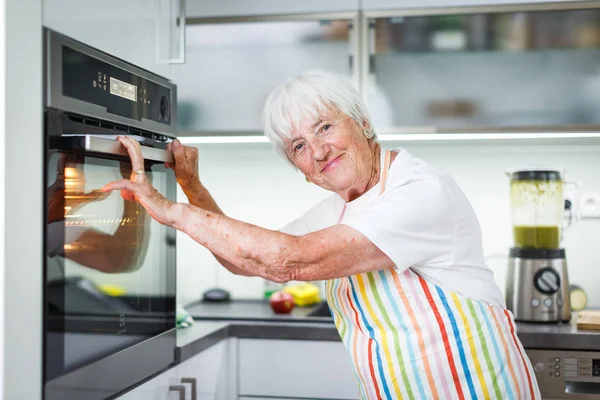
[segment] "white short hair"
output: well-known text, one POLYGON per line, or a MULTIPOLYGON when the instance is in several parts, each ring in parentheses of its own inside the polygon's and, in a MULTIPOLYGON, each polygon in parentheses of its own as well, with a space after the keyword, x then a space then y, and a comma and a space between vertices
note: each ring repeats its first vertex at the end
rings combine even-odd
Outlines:
POLYGON ((310 71, 289 80, 278 87, 268 96, 263 111, 263 117, 264 133, 273 145, 278 154, 291 163, 285 149, 285 140, 291 139, 293 128, 298 126, 301 121, 308 117, 317 119, 322 112, 329 108, 335 109, 344 113, 349 116, 357 123, 362 126, 364 121, 368 122, 368 127, 367 137, 376 138, 366 107, 361 97, 348 80, 339 75, 323 71, 310 71))

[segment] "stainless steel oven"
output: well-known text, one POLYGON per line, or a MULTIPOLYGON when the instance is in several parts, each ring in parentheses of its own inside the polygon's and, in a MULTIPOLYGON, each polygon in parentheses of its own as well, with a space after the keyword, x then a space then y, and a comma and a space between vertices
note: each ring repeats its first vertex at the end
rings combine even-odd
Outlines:
POLYGON ((44 355, 44 398, 48 400, 89 399, 111 398, 127 388, 168 367, 174 360, 176 341, 175 332, 176 264, 175 231, 151 219, 140 205, 124 200, 118 192, 102 193, 99 189, 108 182, 129 177, 131 166, 127 153, 116 139, 117 135, 130 135, 140 142, 144 156, 146 174, 158 190, 172 200, 176 198, 176 181, 171 170, 165 167, 165 162, 172 161, 172 154, 165 149, 176 133, 176 86, 169 81, 48 29, 44 31, 45 43, 45 86, 45 216, 44 355))

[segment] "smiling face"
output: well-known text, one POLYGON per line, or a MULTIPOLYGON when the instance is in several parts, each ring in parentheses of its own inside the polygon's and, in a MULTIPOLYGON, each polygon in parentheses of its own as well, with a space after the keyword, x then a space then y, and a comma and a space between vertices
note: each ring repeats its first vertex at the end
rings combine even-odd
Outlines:
POLYGON ((362 131, 369 126, 362 126, 340 110, 328 109, 319 113, 318 117, 307 117, 300 121, 293 129, 291 139, 285 141, 285 151, 291 161, 306 177, 309 181, 325 189, 336 192, 347 201, 351 201, 362 194, 375 184, 378 178, 379 156, 378 146, 374 140, 366 138, 362 131))

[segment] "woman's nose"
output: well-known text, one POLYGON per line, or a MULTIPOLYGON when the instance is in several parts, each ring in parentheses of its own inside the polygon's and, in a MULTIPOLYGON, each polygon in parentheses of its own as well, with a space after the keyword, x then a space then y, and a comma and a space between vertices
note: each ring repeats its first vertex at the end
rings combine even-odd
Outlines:
POLYGON ((317 161, 325 160, 330 151, 330 147, 328 144, 321 140, 315 140, 311 145, 312 148, 313 158, 317 161))

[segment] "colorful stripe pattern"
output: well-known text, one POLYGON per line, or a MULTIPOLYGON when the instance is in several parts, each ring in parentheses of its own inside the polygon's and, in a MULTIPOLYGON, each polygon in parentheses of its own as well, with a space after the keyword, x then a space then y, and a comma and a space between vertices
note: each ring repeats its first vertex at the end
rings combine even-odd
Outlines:
MULTIPOLYGON (((336 326, 352 360, 361 398, 366 399, 541 399, 540 394, 532 367, 516 334, 512 313, 490 305, 485 305, 441 288, 428 282, 409 268, 400 274, 391 268, 328 281, 326 286, 327 298, 336 326)), ((380 194, 384 191, 391 154, 387 151, 382 172, 380 194)))
POLYGON ((429 283, 410 269, 399 274, 394 269, 390 269, 327 281, 327 297, 336 326, 352 360, 361 398, 370 399, 541 399, 532 368, 516 335, 514 321, 511 313, 493 306, 487 306, 429 283))

